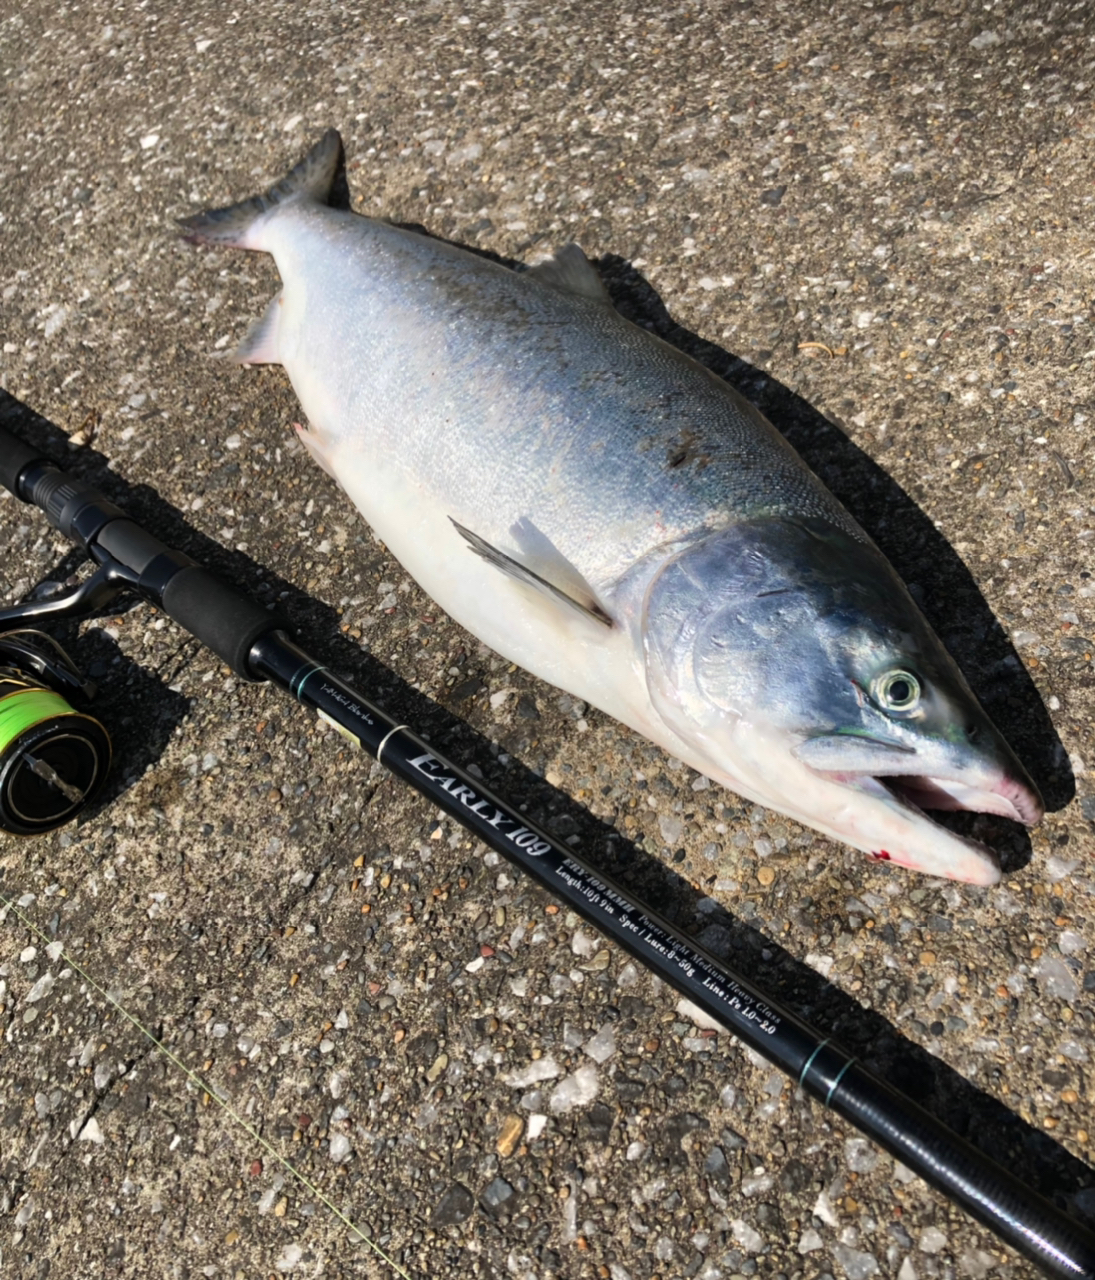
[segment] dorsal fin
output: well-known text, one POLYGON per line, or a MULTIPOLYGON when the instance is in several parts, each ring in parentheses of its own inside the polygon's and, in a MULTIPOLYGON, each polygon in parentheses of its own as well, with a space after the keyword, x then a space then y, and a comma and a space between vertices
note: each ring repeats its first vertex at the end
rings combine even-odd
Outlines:
POLYGON ((574 568, 564 561, 568 570, 566 587, 560 586, 493 546, 477 534, 461 525, 450 516, 451 522, 475 554, 513 578, 544 593, 608 628, 614 627, 613 620, 597 600, 592 591, 574 568))
POLYGON ((596 270, 577 243, 569 243, 561 248, 552 256, 528 268, 528 272, 545 284, 563 293, 568 293, 613 305, 596 270))

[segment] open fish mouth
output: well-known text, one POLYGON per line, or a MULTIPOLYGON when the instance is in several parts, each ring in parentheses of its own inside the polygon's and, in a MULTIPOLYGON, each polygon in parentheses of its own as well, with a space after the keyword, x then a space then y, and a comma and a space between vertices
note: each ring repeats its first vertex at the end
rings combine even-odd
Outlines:
POLYGON ((900 801, 922 812, 926 810, 978 812, 1004 817, 1031 827, 1041 820, 1044 811, 1040 799, 1024 784, 1004 777, 991 791, 957 780, 919 775, 890 775, 871 779, 886 788, 900 801))
POLYGON ((991 883, 999 878, 998 858, 991 847, 931 818, 931 811, 988 814, 1032 827, 1043 815, 1043 804, 1037 791, 1016 763, 1013 768, 1005 745, 992 755, 957 752, 959 758, 929 742, 927 751, 901 741, 860 733, 837 732, 807 739, 791 750, 794 757, 820 778, 877 803, 874 819, 856 822, 852 815, 843 815, 839 825, 845 839, 879 859, 889 860, 926 872, 979 883, 991 883))
POLYGON ((843 771, 813 770, 826 779, 882 801, 888 808, 905 814, 919 829, 918 852, 901 847, 906 843, 899 838, 869 852, 875 860, 891 861, 927 872, 980 883, 993 883, 998 877, 998 853, 992 846, 933 819, 931 812, 964 812, 986 814, 1033 826, 1042 818, 1044 810, 1039 795, 1024 783, 1006 776, 990 786, 978 786, 957 779, 918 774, 873 774, 843 771), (955 852, 958 845, 974 858, 929 867, 923 860, 923 838, 934 836, 955 852))

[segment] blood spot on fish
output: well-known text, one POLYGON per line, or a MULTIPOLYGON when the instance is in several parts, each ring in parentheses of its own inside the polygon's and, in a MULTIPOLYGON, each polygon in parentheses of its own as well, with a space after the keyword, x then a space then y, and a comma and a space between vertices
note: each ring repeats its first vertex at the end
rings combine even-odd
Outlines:
POLYGON ((891 854, 883 849, 877 852, 873 852, 869 855, 872 860, 879 861, 891 861, 891 854))

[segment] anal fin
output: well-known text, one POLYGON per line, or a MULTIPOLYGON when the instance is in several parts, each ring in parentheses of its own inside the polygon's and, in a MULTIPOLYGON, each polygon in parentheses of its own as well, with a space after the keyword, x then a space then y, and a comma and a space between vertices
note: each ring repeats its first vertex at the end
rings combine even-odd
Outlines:
POLYGON ((278 329, 280 313, 284 297, 280 292, 271 302, 262 316, 254 324, 232 355, 233 362, 241 364, 278 364, 282 362, 278 346, 278 329))
POLYGON ((512 578, 545 594, 608 628, 614 627, 614 621, 601 605, 592 591, 573 567, 568 564, 567 585, 565 589, 516 559, 499 550, 477 534, 466 528, 450 517, 452 524, 469 545, 470 549, 484 560, 512 578))

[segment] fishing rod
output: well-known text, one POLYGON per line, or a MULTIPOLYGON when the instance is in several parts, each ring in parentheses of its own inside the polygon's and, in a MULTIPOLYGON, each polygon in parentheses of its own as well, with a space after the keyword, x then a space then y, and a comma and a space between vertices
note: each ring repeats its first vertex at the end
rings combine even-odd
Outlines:
POLYGON ((849 1122, 1051 1276, 1095 1280, 1095 1235, 983 1154, 836 1044, 766 995, 748 978, 676 930, 661 914, 544 830, 316 660, 290 638, 285 620, 229 586, 189 557, 164 545, 90 485, 67 475, 46 454, 0 428, 0 482, 22 501, 38 506, 57 529, 87 552, 96 567, 89 579, 67 594, 0 609, 0 829, 23 835, 50 830, 72 819, 91 799, 109 767, 110 743, 101 725, 83 708, 91 691, 60 647, 34 627, 85 616, 126 590, 144 597, 207 646, 243 680, 274 683, 336 728, 650 970, 786 1074, 806 1092, 849 1122))

